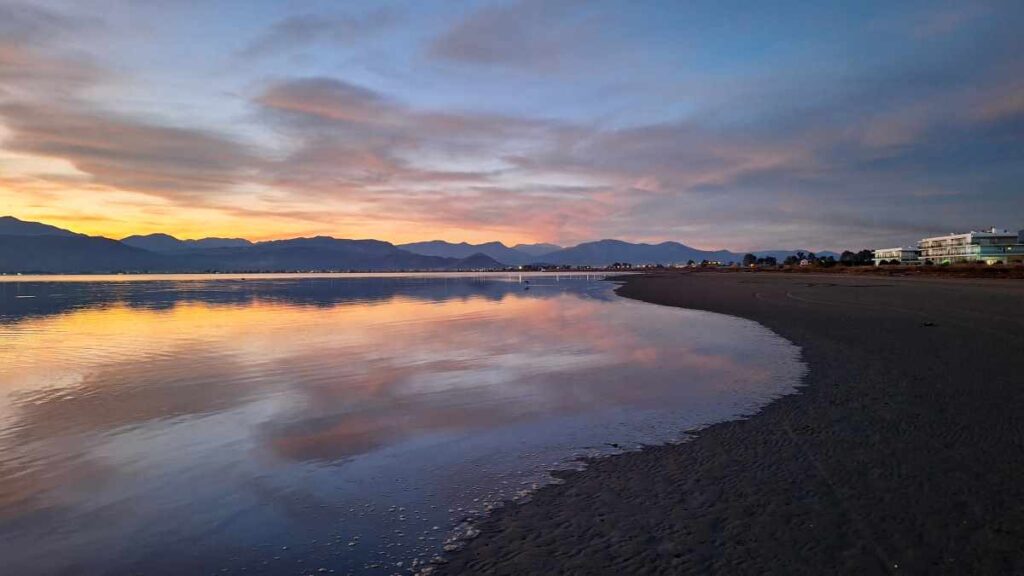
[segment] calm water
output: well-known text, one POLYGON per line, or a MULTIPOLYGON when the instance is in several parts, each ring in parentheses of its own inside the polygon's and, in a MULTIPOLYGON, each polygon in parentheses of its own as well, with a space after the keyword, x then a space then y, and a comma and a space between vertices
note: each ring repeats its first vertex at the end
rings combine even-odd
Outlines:
POLYGON ((610 284, 592 277, 436 276, 197 279, 0 282, 0 559, 9 574, 207 574, 406 573, 414 562, 431 558, 474 517, 549 480, 549 470, 571 467, 580 456, 599 455, 680 438, 682 430, 748 413, 793 388, 803 370, 795 347, 755 323, 731 317, 644 304, 616 297, 610 284))

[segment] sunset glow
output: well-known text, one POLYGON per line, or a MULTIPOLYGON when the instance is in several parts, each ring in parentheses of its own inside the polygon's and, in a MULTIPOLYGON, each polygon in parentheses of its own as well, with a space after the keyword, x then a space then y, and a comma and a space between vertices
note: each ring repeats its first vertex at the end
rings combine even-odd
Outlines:
POLYGON ((315 3, 301 7, 272 2, 150 3, 53 1, 28 4, 0 2, 0 213, 112 238, 163 231, 184 238, 215 236, 263 239, 319 235, 407 242, 425 240, 572 243, 609 237, 638 241, 680 240, 701 248, 805 247, 827 249, 902 242, 908 233, 940 233, 970 225, 1016 225, 1024 215, 1005 199, 1020 193, 1024 104, 1020 3, 981 2, 964 5, 865 3, 856 7, 790 6, 782 19, 775 8, 753 4, 739 11, 713 3, 659 4, 504 2, 315 3))

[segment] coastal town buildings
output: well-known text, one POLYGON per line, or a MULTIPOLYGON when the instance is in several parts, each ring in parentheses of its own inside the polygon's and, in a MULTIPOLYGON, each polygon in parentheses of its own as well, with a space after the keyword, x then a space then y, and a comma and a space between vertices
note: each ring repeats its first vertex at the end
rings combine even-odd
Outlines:
POLYGON ((873 259, 876 265, 893 263, 908 264, 942 264, 973 263, 1000 264, 1024 263, 1024 229, 1016 233, 995 228, 982 231, 973 231, 926 238, 920 240, 916 248, 895 248, 875 250, 873 259))
POLYGON ((921 263, 920 256, 920 249, 912 247, 899 247, 895 248, 888 248, 875 250, 873 260, 876 266, 884 264, 896 264, 911 265, 921 263))
POLYGON ((1001 263, 1024 262, 1024 231, 1016 233, 992 228, 987 231, 962 233, 922 239, 918 245, 921 250, 920 260, 939 264, 950 263, 984 262, 990 264, 1001 263))

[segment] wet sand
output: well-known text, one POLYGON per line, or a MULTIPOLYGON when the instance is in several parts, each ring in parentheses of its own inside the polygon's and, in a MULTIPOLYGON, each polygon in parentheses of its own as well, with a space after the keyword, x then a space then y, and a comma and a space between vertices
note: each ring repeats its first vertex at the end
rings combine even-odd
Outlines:
POLYGON ((542 488, 529 503, 504 508, 480 525, 481 534, 434 574, 749 574, 1024 573, 1024 282, 1009 280, 920 279, 710 272, 629 277, 619 294, 654 303, 720 312, 755 320, 800 346, 809 369, 800 392, 780 399, 749 419, 718 424, 697 432, 691 442, 600 459, 581 472, 563 473, 565 483, 542 488))

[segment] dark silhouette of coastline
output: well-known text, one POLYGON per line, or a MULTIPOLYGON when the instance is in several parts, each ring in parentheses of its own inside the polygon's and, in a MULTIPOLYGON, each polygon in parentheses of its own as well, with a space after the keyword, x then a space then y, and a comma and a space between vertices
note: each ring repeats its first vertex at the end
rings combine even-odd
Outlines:
MULTIPOLYGON (((523 266, 600 268, 619 263, 646 264, 682 264, 689 261, 741 262, 745 255, 725 250, 701 250, 676 242, 649 244, 606 239, 564 248, 553 245, 523 245, 519 248, 510 248, 499 242, 473 244, 436 241, 397 245, 378 240, 351 240, 323 236, 259 242, 236 238, 208 238, 197 240, 181 240, 165 234, 130 236, 121 240, 87 236, 40 223, 22 221, 11 217, 0 217, 0 274, 185 273, 204 273, 426 271, 465 271, 498 270, 523 266), (543 253, 544 246, 550 246, 554 251, 543 253)), ((754 252, 754 256, 770 256, 779 260, 799 251, 784 250, 754 252)))

